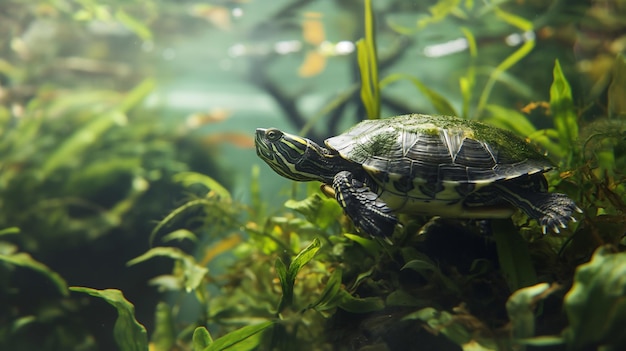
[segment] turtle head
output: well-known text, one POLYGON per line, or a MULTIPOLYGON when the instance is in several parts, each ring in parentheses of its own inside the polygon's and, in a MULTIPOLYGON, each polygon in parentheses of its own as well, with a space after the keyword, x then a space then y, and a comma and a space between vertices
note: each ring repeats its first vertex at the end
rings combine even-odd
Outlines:
POLYGON ((286 133, 274 128, 266 129, 256 128, 255 142, 257 155, 262 159, 275 171, 279 174, 287 178, 298 181, 311 181, 315 180, 326 182, 334 176, 330 162, 331 156, 327 149, 321 147, 311 140, 294 135, 286 133))

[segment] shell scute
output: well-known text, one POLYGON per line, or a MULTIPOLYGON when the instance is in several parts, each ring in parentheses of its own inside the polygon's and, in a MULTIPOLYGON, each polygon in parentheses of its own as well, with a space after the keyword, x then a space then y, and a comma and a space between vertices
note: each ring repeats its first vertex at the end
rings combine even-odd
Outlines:
POLYGON ((326 140, 326 146, 335 150, 344 158, 361 165, 382 185, 390 178, 396 179, 394 186, 398 191, 417 188, 425 194, 440 191, 439 183, 460 184, 484 184, 549 170, 553 167, 550 161, 512 133, 477 122, 448 116, 436 116, 413 114, 378 120, 369 120, 361 122, 343 134, 326 140), (401 178, 413 180, 413 186, 408 186, 405 181, 397 182, 401 178))

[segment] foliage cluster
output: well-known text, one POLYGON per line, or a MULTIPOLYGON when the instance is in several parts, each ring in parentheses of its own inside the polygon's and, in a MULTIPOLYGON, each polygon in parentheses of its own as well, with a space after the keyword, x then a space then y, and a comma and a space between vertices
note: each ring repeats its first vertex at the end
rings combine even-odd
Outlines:
POLYGON ((94 305, 70 296, 66 281, 81 285, 121 287, 132 297, 140 296, 148 302, 156 300, 156 293, 135 287, 134 279, 147 279, 150 269, 129 274, 123 263, 147 249, 146 237, 155 218, 160 218, 171 209, 171 202, 161 200, 181 196, 182 187, 172 180, 174 174, 190 170, 213 173, 221 182, 210 153, 188 129, 168 125, 159 111, 145 106, 146 97, 153 92, 157 84, 154 78, 142 78, 137 62, 112 50, 135 40, 134 36, 149 40, 150 11, 137 11, 151 7, 146 3, 134 2, 121 6, 107 6, 94 1, 70 2, 43 1, 35 2, 7 1, 0 5, 0 124, 0 298, 0 348, 18 350, 32 349, 109 348, 114 346, 108 333, 103 338, 93 332, 94 327, 106 322, 108 307, 94 305), (125 36, 103 39, 97 31, 85 30, 86 26, 96 22, 109 29, 123 24, 125 36), (104 316, 104 320, 97 320, 89 315, 104 316), (141 13, 138 18, 129 13, 141 13))

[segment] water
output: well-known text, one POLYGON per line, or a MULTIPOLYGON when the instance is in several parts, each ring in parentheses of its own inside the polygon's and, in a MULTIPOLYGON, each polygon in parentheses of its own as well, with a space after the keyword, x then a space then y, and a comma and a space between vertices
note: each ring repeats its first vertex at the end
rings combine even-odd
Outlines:
POLYGON ((376 55, 368 58, 377 68, 378 80, 364 78, 364 56, 358 43, 368 31, 364 1, 233 0, 202 2, 21 1, 3 0, 0 4, 0 256, 0 294, 7 307, 0 310, 0 350, 126 350, 135 349, 204 350, 207 330, 216 342, 235 343, 234 349, 326 350, 409 349, 458 350, 473 345, 482 350, 508 347, 511 338, 554 337, 534 340, 543 348, 562 349, 607 344, 621 350, 626 343, 618 331, 625 321, 623 297, 604 293, 603 285, 624 289, 618 273, 624 266, 624 154, 626 71, 625 1, 372 1, 376 55), (392 238, 370 238, 357 230, 320 183, 296 184, 278 175, 255 154, 254 129, 273 127, 322 142, 378 111, 381 118, 408 113, 452 114, 509 129, 551 158, 557 168, 546 175, 551 191, 567 194, 584 212, 560 234, 542 235, 540 226, 520 212, 507 219, 490 224, 402 215, 392 238), (361 87, 380 88, 380 99, 362 97, 361 87), (595 281, 573 274, 578 266, 590 270, 595 281), (116 293, 102 289, 118 289, 134 306, 133 312, 116 293), (125 326, 114 332, 118 311, 125 326), (560 283, 560 290, 536 283, 560 283), (589 266, 583 266, 602 245, 589 266), (540 300, 541 314, 533 309, 540 300))

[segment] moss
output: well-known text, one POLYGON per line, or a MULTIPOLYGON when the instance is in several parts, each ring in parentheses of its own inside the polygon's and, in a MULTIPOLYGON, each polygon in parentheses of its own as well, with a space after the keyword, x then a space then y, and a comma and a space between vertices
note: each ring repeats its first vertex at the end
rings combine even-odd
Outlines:
POLYGON ((476 121, 468 120, 452 116, 438 115, 411 114, 376 120, 367 120, 358 124, 345 133, 354 137, 356 142, 363 143, 355 148, 351 157, 356 160, 360 160, 372 155, 386 155, 393 149, 397 142, 399 132, 404 131, 423 134, 436 135, 443 129, 464 131, 465 136, 474 139, 487 143, 493 150, 497 152, 500 159, 517 161, 534 160, 549 162, 547 158, 542 155, 529 144, 511 132, 476 121), (371 133, 371 138, 366 137, 371 133))

